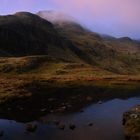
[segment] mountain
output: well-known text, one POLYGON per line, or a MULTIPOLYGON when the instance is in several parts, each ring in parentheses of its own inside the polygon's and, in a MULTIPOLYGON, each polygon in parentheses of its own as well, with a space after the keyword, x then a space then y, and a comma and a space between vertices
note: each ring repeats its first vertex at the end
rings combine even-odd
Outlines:
POLYGON ((70 56, 71 54, 69 47, 72 46, 70 42, 64 40, 56 31, 51 23, 45 20, 34 14, 26 12, 20 12, 13 15, 4 16, 0 16, 0 56, 19 56, 40 55, 49 55, 53 57, 63 58, 64 53, 70 57, 67 58, 72 59, 73 56, 70 56))
MULTIPOLYGON (((82 26, 79 23, 69 16, 64 15, 61 13, 50 11, 39 11, 36 15, 31 13, 25 12, 19 12, 13 15, 0 16, 0 57, 6 57, 11 56, 9 57, 33 56, 36 57, 39 55, 49 57, 44 61, 48 64, 48 58, 54 59, 58 60, 63 63, 65 62, 81 64, 87 65, 92 69, 93 67, 97 67, 103 70, 115 73, 123 74, 134 73, 139 73, 140 69, 140 45, 139 43, 128 38, 127 37, 119 39, 113 37, 109 37, 101 35, 97 33, 93 32, 82 26)), ((28 59, 31 64, 32 57, 28 59)), ((34 63, 34 57, 33 60, 34 63)))
POLYGON ((120 41, 125 42, 132 42, 133 40, 131 38, 127 37, 122 37, 117 39, 120 41))
POLYGON ((52 36, 57 39, 56 32, 53 27, 51 23, 42 19, 35 15, 30 13, 25 12, 22 12, 18 13, 14 14, 16 15, 0 16, 0 45, 1 43, 0 51, 0 55, 3 56, 19 56, 24 55, 41 54, 45 54, 47 51, 47 47, 49 43, 50 45, 52 41, 51 40, 52 36), (37 27, 40 26, 40 28, 37 27))
MULTIPOLYGON (((140 69, 139 65, 140 63, 140 44, 137 42, 127 37, 119 38, 117 38, 105 35, 101 35, 93 32, 80 25, 76 20, 75 22, 70 18, 69 22, 66 17, 65 19, 67 20, 58 20, 58 16, 55 21, 56 22, 51 21, 59 34, 67 39, 69 39, 77 48, 83 52, 84 52, 86 57, 84 59, 92 65, 96 65, 104 69, 118 73, 125 73, 137 71, 137 73, 140 69)), ((40 12, 36 14, 47 20, 54 18, 54 13, 46 11, 43 11, 43 15, 41 11, 40 12), (49 14, 49 19, 48 17, 49 14)))

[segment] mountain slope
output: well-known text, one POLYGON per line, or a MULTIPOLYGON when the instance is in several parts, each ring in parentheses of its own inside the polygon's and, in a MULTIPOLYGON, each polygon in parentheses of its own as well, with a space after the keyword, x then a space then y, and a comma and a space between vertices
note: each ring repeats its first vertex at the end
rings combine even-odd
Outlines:
POLYGON ((72 53, 70 49, 68 48, 72 46, 70 41, 64 40, 56 31, 51 23, 43 19, 36 15, 26 12, 20 12, 13 15, 4 16, 0 16, 0 56, 18 56, 39 55, 49 55, 49 56, 62 59, 65 58, 65 54, 66 55, 70 57, 66 57, 70 60, 75 59, 76 55, 72 53))
MULTIPOLYGON (((53 12, 53 21, 51 20, 52 24, 48 21, 47 16, 49 15, 50 20, 52 12, 47 12, 43 11, 43 15, 41 11, 36 15, 26 12, 20 12, 13 15, 4 16, 0 16, 0 57, 9 56, 20 57, 18 56, 44 55, 51 59, 49 60, 58 60, 63 63, 63 62, 76 63, 87 65, 92 68, 97 67, 114 73, 123 74, 138 74, 140 71, 140 59, 139 54, 140 51, 139 46, 139 42, 130 39, 125 37, 120 39, 102 36, 87 29, 83 27, 72 19, 68 20, 65 16, 59 20, 59 17, 55 20, 53 12)), ((46 59, 45 63, 47 63, 48 59, 46 59)), ((42 61, 44 62, 44 57, 42 61)))
POLYGON ((0 17, 0 42, 1 46, 0 49, 0 55, 5 56, 5 55, 16 56, 26 55, 39 54, 43 54, 47 53, 47 44, 51 44, 52 41, 51 40, 52 36, 55 36, 52 38, 59 38, 54 34, 56 34, 54 29, 53 28, 52 24, 48 22, 43 20, 37 16, 29 13, 21 12, 23 13, 16 13, 15 15, 3 16, 0 17), (40 28, 37 27, 40 26, 40 28))
POLYGON ((51 19, 51 15, 54 21, 50 20, 54 25, 55 29, 64 37, 72 41, 75 46, 83 52, 84 52, 86 56, 88 56, 87 60, 90 64, 99 66, 100 67, 107 70, 117 73, 139 73, 140 69, 140 44, 137 42, 132 40, 127 37, 117 39, 117 38, 105 36, 102 36, 96 33, 90 31, 86 29, 76 22, 72 20, 67 21, 69 20, 63 18, 62 21, 58 20, 58 16, 55 21, 54 18, 54 12, 48 12, 47 10, 45 15, 45 11, 41 12, 40 10, 40 12, 36 14, 47 20, 51 19), (49 14, 49 18, 48 17, 49 14))

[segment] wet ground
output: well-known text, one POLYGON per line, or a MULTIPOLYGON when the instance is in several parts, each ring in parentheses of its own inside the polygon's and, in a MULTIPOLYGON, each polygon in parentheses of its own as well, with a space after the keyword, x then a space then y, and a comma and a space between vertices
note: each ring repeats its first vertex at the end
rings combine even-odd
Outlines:
POLYGON ((138 104, 140 104, 140 98, 138 97, 131 97, 124 99, 118 99, 116 98, 101 102, 94 103, 76 112, 70 113, 60 114, 62 113, 51 113, 36 120, 32 122, 28 122, 24 123, 13 121, 15 120, 8 120, 4 118, 0 118, 0 139, 5 140, 57 140, 78 140, 76 139, 83 140, 125 140, 123 131, 122 118, 123 113, 129 109, 130 108, 138 104))

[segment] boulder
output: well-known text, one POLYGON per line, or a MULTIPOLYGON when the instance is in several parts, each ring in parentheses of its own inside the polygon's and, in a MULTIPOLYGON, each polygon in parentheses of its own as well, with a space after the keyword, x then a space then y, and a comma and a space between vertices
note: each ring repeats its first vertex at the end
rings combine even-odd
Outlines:
POLYGON ((140 140, 140 105, 139 105, 135 107, 134 107, 128 111, 123 114, 123 122, 122 122, 124 126, 124 133, 127 140, 140 140))
POLYGON ((73 130, 76 128, 76 125, 72 124, 70 124, 69 127, 72 131, 73 130))
POLYGON ((28 124, 27 123, 26 130, 26 131, 31 132, 35 132, 37 128, 37 125, 35 124, 30 124, 32 123, 28 124))
POLYGON ((59 129, 64 130, 65 128, 65 124, 59 124, 58 127, 59 129))

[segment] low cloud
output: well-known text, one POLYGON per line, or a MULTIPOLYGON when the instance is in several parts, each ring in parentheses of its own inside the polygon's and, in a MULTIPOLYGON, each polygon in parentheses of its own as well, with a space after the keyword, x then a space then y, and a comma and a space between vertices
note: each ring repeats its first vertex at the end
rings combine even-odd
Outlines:
POLYGON ((133 37, 140 37, 140 31, 139 27, 140 23, 140 19, 139 15, 140 11, 139 5, 140 7, 140 1, 138 0, 112 0, 73 0, 69 1, 65 0, 51 0, 54 5, 60 10, 72 15, 79 19, 82 22, 94 30, 98 32, 98 31, 102 33, 107 33, 118 36, 128 36, 126 35, 133 37))
POLYGON ((69 22, 74 22, 77 20, 72 17, 62 12, 58 11, 50 11, 44 10, 46 11, 40 11, 36 14, 43 18, 53 23, 69 22))
POLYGON ((139 17, 140 11, 140 0, 11 0, 13 1, 7 0, 1 0, 0 9, 0 14, 4 14, 13 13, 19 11, 28 11, 36 13, 37 12, 41 10, 46 10, 53 9, 56 11, 60 11, 65 13, 76 18, 83 24, 87 26, 94 31, 113 35, 118 36, 129 36, 135 38, 140 38, 140 15, 139 17))

